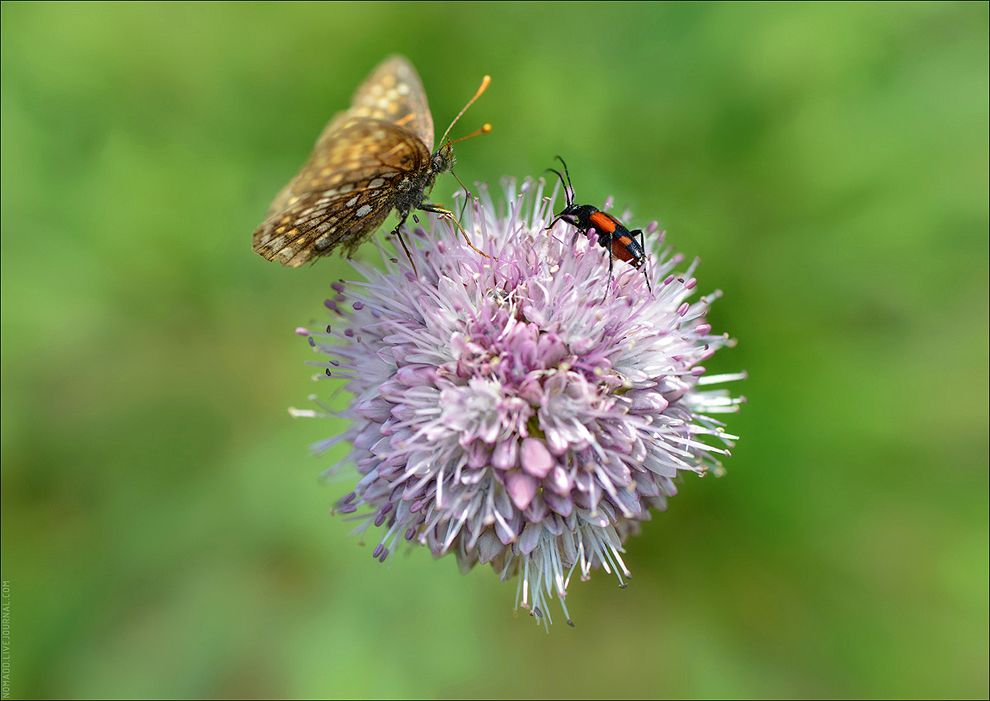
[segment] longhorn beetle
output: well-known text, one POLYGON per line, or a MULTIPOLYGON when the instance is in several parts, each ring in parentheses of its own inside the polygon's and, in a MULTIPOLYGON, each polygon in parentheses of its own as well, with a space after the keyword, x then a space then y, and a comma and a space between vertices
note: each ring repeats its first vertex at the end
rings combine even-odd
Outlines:
POLYGON ((574 203, 575 194, 566 163, 561 156, 557 156, 563 167, 566 178, 556 169, 551 168, 547 170, 556 174, 560 180, 565 193, 566 207, 554 217, 547 229, 551 229, 560 219, 574 226, 582 233, 588 234, 593 228, 598 238, 598 244, 609 252, 609 281, 606 296, 612 280, 614 259, 618 259, 643 272, 648 288, 652 291, 649 278, 643 266, 646 261, 645 243, 643 231, 639 229, 631 231, 618 219, 592 205, 574 203))

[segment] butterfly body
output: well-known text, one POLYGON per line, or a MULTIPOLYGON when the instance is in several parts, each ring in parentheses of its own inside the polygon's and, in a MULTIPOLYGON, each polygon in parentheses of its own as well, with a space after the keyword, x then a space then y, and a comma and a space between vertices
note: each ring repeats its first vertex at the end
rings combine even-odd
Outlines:
POLYGON ((402 223, 416 208, 450 214, 425 202, 437 177, 453 167, 453 149, 449 141, 432 151, 434 139, 432 117, 422 85, 412 65, 400 55, 385 60, 358 89, 348 110, 334 117, 324 129, 302 169, 274 200, 264 221, 253 234, 253 249, 263 257, 294 268, 340 249, 348 257, 396 210, 402 223))
POLYGON ((400 217, 405 218, 413 211, 420 208, 425 203, 437 177, 453 168, 454 162, 452 148, 448 146, 442 146, 435 153, 431 155, 429 167, 423 171, 402 179, 397 186, 395 207, 400 217))

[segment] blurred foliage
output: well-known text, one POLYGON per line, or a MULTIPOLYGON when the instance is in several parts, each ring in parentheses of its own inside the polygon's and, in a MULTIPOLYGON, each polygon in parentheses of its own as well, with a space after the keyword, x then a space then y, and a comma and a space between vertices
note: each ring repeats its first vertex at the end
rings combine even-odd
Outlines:
MULTIPOLYGON (((48 4, 2 4, 2 471, 3 577, 11 586, 14 697, 238 696, 986 696, 988 692, 988 11, 986 3, 960 4, 48 4), (741 340, 709 365, 718 372, 746 368, 748 405, 729 424, 743 437, 723 479, 684 479, 679 496, 628 545, 635 581, 623 592, 605 574, 572 586, 569 604, 579 626, 544 633, 512 608, 514 586, 418 552, 378 565, 327 510, 348 482, 320 485, 315 477, 330 459, 309 458, 306 445, 340 427, 287 417, 312 391, 305 344, 291 328, 320 318, 329 281, 349 274, 339 259, 291 272, 253 255, 248 240, 272 196, 301 163, 322 125, 380 59, 395 50, 411 57, 424 79, 438 127, 444 127, 487 72, 495 81, 458 129, 493 122, 494 135, 459 146, 460 176, 468 181, 541 173, 557 152, 567 155, 581 198, 599 202, 610 192, 642 222, 658 217, 676 248, 702 257, 701 288, 723 288, 712 322, 741 340)), ((435 199, 446 202, 456 186, 445 177, 435 199)))

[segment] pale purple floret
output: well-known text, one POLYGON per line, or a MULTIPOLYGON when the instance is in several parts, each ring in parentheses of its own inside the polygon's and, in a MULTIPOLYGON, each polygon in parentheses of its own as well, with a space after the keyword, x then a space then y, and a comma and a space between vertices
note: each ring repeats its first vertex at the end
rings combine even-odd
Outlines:
POLYGON ((742 378, 742 374, 707 376, 701 363, 730 341, 726 335, 713 335, 704 317, 715 294, 695 299, 694 262, 681 271, 682 257, 657 246, 644 268, 654 285, 650 293, 643 272, 616 261, 612 286, 603 300, 608 276, 607 251, 563 222, 545 232, 553 214, 553 195, 545 198, 543 181, 505 182, 506 202, 496 205, 484 187, 463 221, 474 243, 492 257, 486 259, 459 242, 448 223, 430 219, 410 237, 417 275, 402 254, 384 259, 384 270, 357 265, 364 281, 333 285, 331 331, 310 334, 327 375, 344 378, 354 401, 342 415, 353 420, 347 432, 316 447, 323 449, 342 440, 353 444, 349 460, 362 476, 355 489, 337 503, 336 512, 356 514, 360 531, 377 527, 381 535, 373 556, 383 561, 402 539, 422 543, 438 556, 452 551, 464 569, 489 562, 503 578, 519 575, 517 602, 548 621, 547 596, 563 600, 574 569, 585 579, 596 566, 616 574, 621 584, 629 574, 621 556, 623 541, 653 509, 663 509, 679 472, 717 472, 734 439, 714 416, 736 410, 741 400, 708 386, 742 378))

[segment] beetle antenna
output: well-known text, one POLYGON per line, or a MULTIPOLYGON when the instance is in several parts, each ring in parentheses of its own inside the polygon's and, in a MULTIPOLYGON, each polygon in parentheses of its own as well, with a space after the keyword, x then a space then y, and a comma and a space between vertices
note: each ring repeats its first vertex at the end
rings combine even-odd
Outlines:
POLYGON ((560 161, 563 166, 565 173, 567 177, 567 185, 569 186, 573 197, 574 190, 569 173, 567 165, 563 158, 559 154, 555 158, 560 161))
POLYGON ((574 197, 573 190, 565 180, 563 175, 557 170, 549 167, 545 172, 552 172, 556 174, 560 180, 564 190, 566 203, 566 206, 573 204, 574 197))

